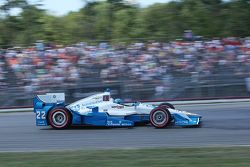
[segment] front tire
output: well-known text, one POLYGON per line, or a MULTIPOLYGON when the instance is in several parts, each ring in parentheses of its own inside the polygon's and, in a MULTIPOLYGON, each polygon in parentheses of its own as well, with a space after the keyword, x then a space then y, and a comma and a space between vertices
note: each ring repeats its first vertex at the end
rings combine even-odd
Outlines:
POLYGON ((49 124, 54 128, 57 129, 64 129, 70 126, 71 122, 71 115, 69 111, 65 108, 63 107, 59 107, 61 108, 56 108, 50 111, 48 117, 49 124))
POLYGON ((156 128, 164 128, 168 126, 170 124, 171 120, 171 116, 170 112, 166 109, 163 109, 162 107, 158 107, 154 109, 150 112, 150 123, 156 128))

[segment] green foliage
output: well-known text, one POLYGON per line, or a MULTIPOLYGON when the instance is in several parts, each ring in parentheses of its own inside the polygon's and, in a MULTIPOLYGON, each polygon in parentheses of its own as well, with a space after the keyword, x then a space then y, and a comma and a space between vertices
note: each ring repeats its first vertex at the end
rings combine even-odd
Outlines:
POLYGON ((133 37, 132 31, 133 32, 134 29, 137 29, 133 26, 137 24, 136 22, 136 18, 138 11, 138 9, 134 8, 130 8, 132 9, 123 9, 116 12, 115 13, 113 25, 113 32, 112 37, 115 39, 124 38, 122 39, 131 38, 133 37))
POLYGON ((25 0, 1 0, 3 1, 1 7, 0 5, 0 10, 4 12, 4 13, 8 15, 11 13, 8 13, 12 10, 10 9, 17 8, 25 8, 28 4, 29 3, 25 0))
POLYGON ((233 0, 229 1, 215 0, 188 0, 172 1, 167 3, 155 4, 145 8, 134 5, 122 0, 90 1, 78 12, 71 12, 64 16, 54 16, 47 13, 36 5, 31 5, 27 0, 4 0, 0 7, 0 46, 5 47, 14 46, 18 44, 30 45, 37 40, 42 40, 64 44, 71 44, 76 42, 92 40, 108 40, 115 39, 132 40, 132 38, 142 38, 160 40, 169 40, 181 37, 184 30, 191 29, 197 35, 201 35, 207 37, 213 37, 234 36, 245 37, 250 35, 250 0, 233 0), (20 8, 21 12, 16 15, 11 15, 11 9, 20 8))

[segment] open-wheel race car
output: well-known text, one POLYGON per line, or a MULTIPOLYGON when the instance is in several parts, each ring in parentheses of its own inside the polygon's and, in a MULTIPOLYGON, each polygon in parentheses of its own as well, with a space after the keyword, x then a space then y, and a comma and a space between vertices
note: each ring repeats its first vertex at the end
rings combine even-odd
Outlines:
POLYGON ((44 95, 38 95, 33 99, 34 111, 36 114, 36 126, 51 126, 56 129, 63 129, 68 127, 72 125, 73 126, 83 125, 88 126, 95 126, 118 127, 132 127, 139 124, 144 125, 151 123, 154 127, 159 128, 164 128, 170 126, 181 126, 185 127, 190 126, 199 126, 201 122, 201 117, 202 116, 184 111, 176 110, 172 104, 168 103, 163 103, 157 106, 153 105, 145 104, 139 102, 129 103, 125 103, 120 99, 115 99, 111 98, 110 92, 106 90, 106 92, 93 95, 82 99, 71 104, 65 105, 65 93, 48 93, 44 95))

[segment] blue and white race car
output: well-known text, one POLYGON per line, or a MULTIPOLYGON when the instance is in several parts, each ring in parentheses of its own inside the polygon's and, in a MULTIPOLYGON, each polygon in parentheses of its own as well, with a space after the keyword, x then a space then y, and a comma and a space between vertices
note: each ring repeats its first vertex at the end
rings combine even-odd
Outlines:
POLYGON ((164 128, 170 126, 170 125, 187 127, 188 126, 199 126, 201 122, 201 116, 196 114, 191 113, 184 111, 175 110, 174 106, 169 103, 163 103, 157 106, 145 104, 138 102, 130 104, 124 104, 121 99, 115 99, 111 98, 110 92, 106 90, 106 92, 93 95, 75 102, 65 106, 65 93, 48 93, 44 95, 38 95, 33 99, 34 111, 36 114, 36 126, 51 126, 56 129, 62 129, 72 126, 84 125, 89 126, 96 126, 119 127, 132 127, 138 124, 147 124, 151 123, 154 127, 159 128, 164 128))

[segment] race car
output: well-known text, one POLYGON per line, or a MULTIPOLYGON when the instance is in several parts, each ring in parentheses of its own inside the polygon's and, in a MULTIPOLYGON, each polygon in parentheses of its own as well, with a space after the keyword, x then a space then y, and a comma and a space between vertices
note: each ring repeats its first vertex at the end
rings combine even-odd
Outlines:
POLYGON ((176 110, 172 104, 168 103, 163 103, 159 105, 153 105, 145 104, 138 102, 129 103, 125 103, 120 99, 115 99, 111 98, 110 90, 105 92, 93 95, 82 99, 67 105, 65 103, 65 93, 48 93, 44 95, 38 95, 33 99, 34 111, 36 114, 36 126, 50 126, 56 129, 64 129, 70 126, 76 126, 80 125, 89 126, 122 127, 132 127, 139 124, 143 125, 150 124, 156 128, 164 128, 172 125, 175 126, 181 126, 185 127, 190 126, 199 126, 201 122, 201 116, 197 114, 189 113, 190 112, 176 110))

